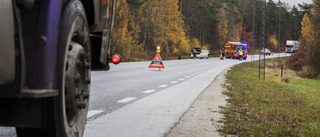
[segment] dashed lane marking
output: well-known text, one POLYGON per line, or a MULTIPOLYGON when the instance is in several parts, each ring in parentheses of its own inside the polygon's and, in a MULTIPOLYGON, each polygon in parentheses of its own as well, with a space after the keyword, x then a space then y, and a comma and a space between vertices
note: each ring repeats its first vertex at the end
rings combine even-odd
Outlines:
POLYGON ((156 90, 145 90, 147 91, 143 91, 143 93, 147 93, 146 94, 154 92, 156 90))
POLYGON ((178 83, 178 81, 171 81, 173 82, 169 82, 172 84, 178 83))
POLYGON ((120 100, 116 102, 122 103, 126 103, 136 99, 135 97, 128 97, 126 98, 125 98, 121 100, 120 100))
POLYGON ((103 110, 90 110, 92 111, 88 111, 87 118, 91 117, 92 116, 96 115, 103 112, 103 110))
POLYGON ((182 81, 184 80, 186 80, 182 78, 178 79, 182 81))
POLYGON ((186 76, 186 78, 190 78, 190 76, 186 76))
POLYGON ((169 86, 167 85, 160 85, 159 87, 163 88, 169 86))

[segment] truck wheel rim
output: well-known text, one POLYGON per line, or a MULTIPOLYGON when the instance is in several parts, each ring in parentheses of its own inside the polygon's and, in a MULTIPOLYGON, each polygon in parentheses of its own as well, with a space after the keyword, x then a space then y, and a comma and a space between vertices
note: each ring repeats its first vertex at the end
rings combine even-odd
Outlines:
POLYGON ((73 128, 77 126, 77 124, 78 120, 82 120, 81 116, 82 117, 85 116, 86 111, 87 112, 89 100, 88 101, 89 96, 90 78, 90 68, 91 64, 89 63, 89 59, 84 49, 80 44, 73 42, 71 42, 68 48, 67 55, 66 67, 65 72, 65 109, 67 121, 70 127, 77 132, 77 128, 73 128))

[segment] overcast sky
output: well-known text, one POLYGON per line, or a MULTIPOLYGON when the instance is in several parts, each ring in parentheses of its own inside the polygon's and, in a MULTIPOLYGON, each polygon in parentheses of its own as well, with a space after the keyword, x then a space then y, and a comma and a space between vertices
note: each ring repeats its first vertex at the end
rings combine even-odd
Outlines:
MULTIPOLYGON (((298 6, 298 3, 302 4, 303 2, 306 3, 311 4, 312 2, 312 0, 282 0, 280 1, 285 1, 285 2, 290 4, 291 7, 294 5, 298 6)), ((277 0, 272 0, 275 2, 277 2, 277 0)))

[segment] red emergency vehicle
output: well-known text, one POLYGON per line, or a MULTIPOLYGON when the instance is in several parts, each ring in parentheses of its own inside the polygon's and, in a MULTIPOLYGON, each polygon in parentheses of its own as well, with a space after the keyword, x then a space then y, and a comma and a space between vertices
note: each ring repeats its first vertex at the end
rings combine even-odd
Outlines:
POLYGON ((239 56, 238 52, 241 48, 243 52, 243 54, 242 58, 245 59, 247 58, 247 54, 248 54, 249 47, 246 43, 236 42, 229 42, 225 44, 225 54, 226 58, 239 58, 239 56))

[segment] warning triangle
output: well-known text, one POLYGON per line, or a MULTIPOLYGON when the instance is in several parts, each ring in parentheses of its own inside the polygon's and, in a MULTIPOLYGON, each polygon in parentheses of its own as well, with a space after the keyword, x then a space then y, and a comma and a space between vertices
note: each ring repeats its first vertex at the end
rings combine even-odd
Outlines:
POLYGON ((163 65, 161 57, 159 53, 158 52, 152 61, 148 68, 160 68, 158 69, 163 68, 164 70, 164 65, 163 65))

